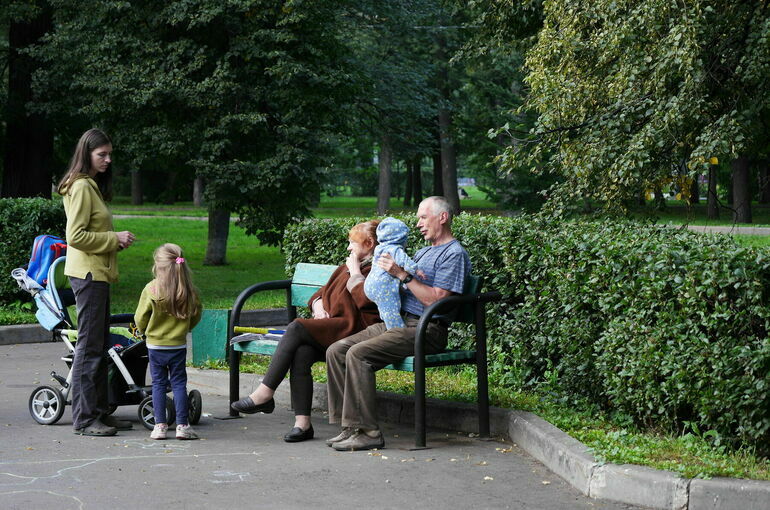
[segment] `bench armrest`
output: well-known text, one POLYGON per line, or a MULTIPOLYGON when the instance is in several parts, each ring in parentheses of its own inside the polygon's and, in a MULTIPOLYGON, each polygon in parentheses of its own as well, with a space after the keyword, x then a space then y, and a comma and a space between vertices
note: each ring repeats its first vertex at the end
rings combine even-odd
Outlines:
POLYGON ((486 303, 494 301, 498 301, 502 299, 502 295, 496 291, 485 292, 485 293, 461 295, 455 295, 444 298, 432 304, 426 308, 418 323, 415 341, 415 363, 421 363, 424 358, 424 348, 425 336, 429 322, 436 316, 451 311, 464 304, 474 303, 478 306, 482 306, 486 303))
MULTIPOLYGON (((276 280, 274 281, 263 282, 252 285, 241 292, 236 299, 231 312, 227 335, 228 335, 228 345, 233 333, 234 327, 239 324, 241 311, 246 302, 251 296, 260 291, 277 290, 285 290, 289 291, 293 280, 276 280)), ((290 306, 287 299, 287 308, 290 306)))

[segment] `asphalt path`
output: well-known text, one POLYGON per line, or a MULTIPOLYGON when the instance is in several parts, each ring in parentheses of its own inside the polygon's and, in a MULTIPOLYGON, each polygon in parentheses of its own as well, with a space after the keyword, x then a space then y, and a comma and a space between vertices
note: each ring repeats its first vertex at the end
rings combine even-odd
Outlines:
POLYGON ((234 420, 220 420, 213 417, 227 407, 225 396, 204 395, 202 421, 195 427, 202 439, 197 441, 153 441, 137 419, 137 406, 119 407, 114 416, 134 421, 134 429, 109 438, 80 437, 72 433, 70 408, 56 425, 42 426, 33 421, 28 410, 29 395, 37 385, 50 384, 50 370, 66 373, 61 343, 0 346, 0 509, 95 509, 198 508, 202 507, 279 509, 306 508, 495 508, 559 510, 588 509, 630 509, 638 507, 587 498, 514 445, 495 441, 480 441, 457 432, 429 431, 430 449, 412 451, 412 430, 385 425, 386 449, 368 452, 336 452, 322 442, 339 431, 319 415, 314 421, 316 440, 287 445, 281 438, 294 423, 290 410, 277 408, 273 415, 256 415, 234 420))

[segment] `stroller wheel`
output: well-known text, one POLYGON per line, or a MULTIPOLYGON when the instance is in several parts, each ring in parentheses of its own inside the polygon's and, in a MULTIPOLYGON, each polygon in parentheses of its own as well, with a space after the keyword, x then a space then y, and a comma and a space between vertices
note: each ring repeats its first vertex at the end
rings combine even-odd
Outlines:
POLYGON ((188 395, 188 400, 189 414, 188 418, 191 425, 196 425, 200 420, 202 412, 202 398, 200 392, 197 390, 191 390, 188 395))
MULTIPOLYGON (((143 426, 149 430, 153 429, 155 425, 155 419, 152 398, 152 396, 148 396, 143 399, 139 405, 138 410, 138 416, 143 426)), ((167 424, 171 425, 175 420, 175 408, 172 398, 166 398, 166 412, 167 424)))
POLYGON ((29 399, 29 411, 34 420, 43 425, 50 425, 56 423, 63 415, 65 408, 65 401, 59 389, 51 386, 40 386, 33 391, 29 399))

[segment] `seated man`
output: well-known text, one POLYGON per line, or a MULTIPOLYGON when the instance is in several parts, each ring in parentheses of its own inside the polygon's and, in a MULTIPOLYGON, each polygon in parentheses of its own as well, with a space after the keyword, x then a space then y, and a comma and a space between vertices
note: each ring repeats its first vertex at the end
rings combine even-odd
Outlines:
MULTIPOLYGON (((343 339, 330 346, 326 354, 328 383, 329 423, 341 423, 342 432, 325 443, 339 451, 383 448, 384 440, 377 421, 375 395, 375 371, 413 354, 416 328, 425 307, 452 294, 461 294, 471 266, 468 254, 452 234, 451 227, 452 216, 450 204, 442 197, 429 197, 422 201, 417 212, 418 219, 417 226, 423 236, 431 245, 418 251, 414 258, 425 277, 422 281, 414 278, 385 254, 376 262, 380 267, 401 281, 405 289, 402 301, 402 311, 406 327, 387 329, 384 323, 377 323, 358 333, 343 339)), ((427 327, 425 353, 429 354, 443 351, 447 342, 447 324, 436 318, 427 327)))

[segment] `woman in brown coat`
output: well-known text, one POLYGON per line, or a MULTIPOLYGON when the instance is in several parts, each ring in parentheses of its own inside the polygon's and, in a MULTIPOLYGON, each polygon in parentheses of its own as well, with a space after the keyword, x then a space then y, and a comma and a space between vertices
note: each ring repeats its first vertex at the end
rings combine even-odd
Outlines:
POLYGON ((313 319, 295 319, 288 327, 278 344, 265 376, 255 391, 248 396, 231 404, 232 409, 249 414, 258 412, 271 413, 275 406, 273 394, 290 369, 291 404, 295 412, 295 425, 283 438, 288 442, 298 442, 313 438, 314 433, 310 419, 313 388, 311 367, 315 362, 325 360, 325 349, 334 342, 360 331, 380 320, 377 306, 366 297, 363 290, 365 278, 371 268, 371 259, 376 244, 376 230, 379 220, 374 220, 354 225, 349 234, 348 257, 345 264, 337 268, 326 285, 313 295, 308 303, 313 315, 313 319))

